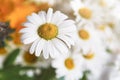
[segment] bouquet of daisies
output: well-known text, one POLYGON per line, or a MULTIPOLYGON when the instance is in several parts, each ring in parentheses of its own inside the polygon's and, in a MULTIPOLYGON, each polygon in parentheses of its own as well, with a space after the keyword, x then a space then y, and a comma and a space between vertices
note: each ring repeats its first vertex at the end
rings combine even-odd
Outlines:
POLYGON ((58 80, 120 80, 120 36, 119 38, 120 32, 120 0, 62 0, 17 0, 19 1, 11 0, 0 0, 0 80, 58 80))

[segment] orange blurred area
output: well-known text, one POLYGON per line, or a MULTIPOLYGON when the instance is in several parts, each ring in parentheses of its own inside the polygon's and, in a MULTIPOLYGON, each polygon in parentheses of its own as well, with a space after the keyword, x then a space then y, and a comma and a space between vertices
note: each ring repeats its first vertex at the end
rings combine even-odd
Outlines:
POLYGON ((5 21, 6 20, 6 16, 13 11, 15 7, 19 5, 24 1, 26 0, 0 0, 0 21, 5 21))
POLYGON ((26 0, 0 0, 0 21, 3 22, 8 22, 10 23, 10 27, 13 29, 15 29, 15 31, 12 35, 12 36, 14 40, 13 40, 15 44, 21 44, 20 39, 20 34, 18 33, 21 28, 23 27, 22 24, 23 23, 26 21, 26 16, 31 15, 31 13, 40 11, 41 10, 46 10, 50 7, 51 7, 48 3, 44 3, 39 5, 35 5, 33 2, 29 2, 26 0))

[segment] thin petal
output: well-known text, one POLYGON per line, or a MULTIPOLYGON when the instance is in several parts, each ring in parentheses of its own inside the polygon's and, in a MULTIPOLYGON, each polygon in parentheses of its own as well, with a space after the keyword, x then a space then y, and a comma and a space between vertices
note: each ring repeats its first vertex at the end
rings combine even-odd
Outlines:
POLYGON ((49 44, 50 46, 49 41, 47 41, 43 49, 43 57, 46 59, 48 59, 49 57, 50 50, 49 52, 50 49, 49 44))
POLYGON ((37 39, 32 45, 30 48, 30 53, 33 54, 39 41, 41 40, 39 39, 37 39))
POLYGON ((60 28, 69 27, 75 23, 73 20, 66 20, 62 22, 59 26, 60 28))
POLYGON ((46 23, 46 13, 43 11, 41 11, 37 14, 39 15, 41 19, 43 24, 46 23))
POLYGON ((32 13, 32 16, 34 16, 34 18, 38 25, 39 25, 43 24, 42 20, 39 15, 38 15, 34 13, 32 13))
POLYGON ((53 9, 51 8, 49 8, 47 14, 47 22, 49 23, 51 21, 53 14, 53 9))
POLYGON ((37 25, 38 27, 39 24, 36 18, 32 15, 31 16, 27 16, 27 20, 33 24, 37 25))
POLYGON ((26 22, 22 24, 23 26, 28 27, 32 27, 33 28, 38 26, 29 22, 26 22))
POLYGON ((33 37, 36 38, 41 38, 36 34, 23 34, 21 38, 21 40, 22 40, 33 37))
POLYGON ((60 40, 56 38, 57 39, 55 39, 52 41, 54 45, 62 54, 66 54, 68 51, 68 49, 66 45, 60 40))
POLYGON ((59 11, 56 11, 53 15, 52 22, 51 20, 52 23, 57 25, 57 26, 63 22, 64 20, 68 18, 68 17, 59 11))
POLYGON ((24 28, 20 30, 20 33, 29 33, 27 32, 33 33, 37 32, 37 30, 33 28, 24 28))
POLYGON ((73 25, 72 25, 69 27, 60 28, 59 30, 59 33, 63 34, 64 33, 71 32, 75 32, 76 31, 76 27, 73 25))
POLYGON ((35 52, 35 53, 36 56, 40 56, 41 52, 43 49, 45 42, 44 38, 43 40, 42 38, 37 45, 35 52))
POLYGON ((74 45, 74 41, 70 38, 68 36, 60 35, 57 37, 59 38, 64 42, 65 42, 68 47, 71 48, 71 45, 74 45))
POLYGON ((59 56, 60 54, 60 53, 53 44, 51 41, 50 46, 51 44, 50 56, 53 58, 55 58, 59 56))
POLYGON ((38 37, 34 36, 27 38, 22 40, 23 43, 25 44, 29 44, 35 41, 38 37))

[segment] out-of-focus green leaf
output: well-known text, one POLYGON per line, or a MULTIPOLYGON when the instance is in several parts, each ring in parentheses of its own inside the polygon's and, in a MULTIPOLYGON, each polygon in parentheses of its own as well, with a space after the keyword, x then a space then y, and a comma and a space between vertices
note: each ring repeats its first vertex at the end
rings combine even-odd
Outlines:
POLYGON ((87 77, 87 75, 91 72, 88 70, 86 71, 85 71, 83 76, 82 79, 79 80, 88 80, 87 77))
POLYGON ((84 76, 83 75, 82 79, 79 80, 87 80, 87 77, 85 73, 84 76))
POLYGON ((112 53, 112 51, 108 48, 105 50, 109 53, 112 53))
POLYGON ((0 70, 0 80, 35 80, 35 77, 30 77, 25 74, 21 75, 20 76, 20 71, 25 71, 26 72, 28 70, 36 69, 33 67, 23 67, 19 65, 14 65, 16 66, 11 66, 4 68, 0 70))
POLYGON ((6 58, 3 64, 4 68, 5 67, 13 65, 14 62, 16 58, 20 51, 20 49, 16 49, 12 51, 6 58))
POLYGON ((50 68, 44 69, 42 69, 42 74, 37 76, 36 75, 36 80, 54 80, 55 76, 55 71, 51 66, 50 68))

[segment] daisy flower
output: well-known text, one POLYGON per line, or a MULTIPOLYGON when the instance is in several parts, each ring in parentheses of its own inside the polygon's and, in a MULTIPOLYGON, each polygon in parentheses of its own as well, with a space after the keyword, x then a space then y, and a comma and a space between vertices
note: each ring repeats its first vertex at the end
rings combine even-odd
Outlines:
POLYGON ((76 43, 75 47, 79 50, 81 49, 87 51, 87 49, 90 49, 95 50, 99 48, 102 48, 101 43, 100 37, 98 35, 97 30, 93 27, 95 26, 90 25, 86 24, 88 25, 82 25, 82 26, 78 24, 77 25, 77 32, 78 32, 77 36, 76 43))
POLYGON ((111 64, 113 65, 109 65, 105 71, 104 69, 103 77, 102 75, 101 80, 120 80, 120 54, 119 53, 112 55, 114 56, 111 60, 111 64))
POLYGON ((102 22, 102 18, 103 14, 102 15, 102 10, 99 5, 91 3, 90 1, 84 1, 84 2, 81 0, 75 0, 71 1, 71 6, 74 11, 74 15, 76 16, 76 21, 80 21, 85 24, 87 23, 94 24, 102 22))
POLYGON ((83 60, 85 71, 90 71, 90 73, 88 75, 88 80, 93 80, 93 77, 97 79, 98 80, 98 79, 100 76, 103 70, 109 61, 110 60, 110 56, 107 52, 102 50, 100 51, 94 51, 90 50, 87 52, 86 53, 81 51, 82 52, 77 52, 75 53, 80 55, 78 56, 81 56, 83 60))
POLYGON ((15 61, 15 64, 19 64, 23 66, 32 66, 38 68, 48 68, 50 66, 51 60, 52 59, 44 59, 43 56, 37 57, 36 58, 35 54, 30 54, 28 50, 29 46, 24 46, 21 50, 20 54, 18 55, 15 61))
POLYGON ((64 77, 65 80, 80 80, 78 79, 82 78, 83 74, 83 69, 82 62, 83 64, 82 59, 82 58, 76 54, 72 54, 74 55, 69 56, 71 55, 67 56, 60 56, 59 58, 55 58, 52 62, 52 67, 56 69, 56 76, 57 78, 64 77))
POLYGON ((102 5, 103 3, 103 6, 110 8, 112 8, 117 4, 120 2, 119 0, 97 0, 101 2, 102 5))
POLYGON ((116 35, 113 31, 109 25, 100 25, 98 28, 97 33, 98 31, 98 35, 102 38, 100 38, 102 42, 102 44, 105 49, 109 49, 110 51, 115 52, 118 50, 119 50, 119 43, 118 39, 116 35))
POLYGON ((59 11, 57 11, 54 13, 53 14, 53 9, 51 8, 49 8, 47 13, 46 13, 43 11, 41 11, 37 14, 33 13, 32 15, 27 17, 28 21, 23 24, 26 27, 21 30, 20 29, 20 33, 23 33, 21 38, 23 43, 26 44, 31 44, 30 50, 29 50, 32 55, 35 51, 35 55, 39 57, 42 52, 45 59, 49 58, 49 54, 52 58, 54 58, 58 55, 62 53, 67 53, 68 49, 72 46, 70 45, 74 45, 75 40, 74 39, 76 35, 76 27, 73 20, 69 20, 67 19, 68 17, 64 14, 59 11))

